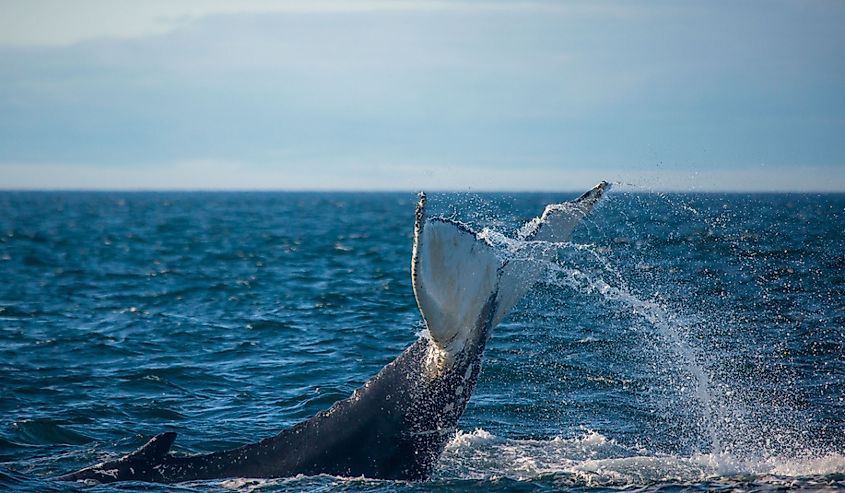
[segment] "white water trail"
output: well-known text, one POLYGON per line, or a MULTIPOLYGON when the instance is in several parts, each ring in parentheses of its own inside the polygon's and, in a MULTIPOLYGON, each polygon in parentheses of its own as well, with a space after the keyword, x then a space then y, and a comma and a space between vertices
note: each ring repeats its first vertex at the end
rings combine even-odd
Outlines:
MULTIPOLYGON (((694 395, 699 402, 700 407, 704 412, 704 425, 709 435, 711 446, 710 453, 718 460, 725 452, 717 423, 725 422, 725 410, 708 373, 700 362, 702 359, 697 350, 685 341, 683 330, 686 326, 678 317, 656 302, 645 300, 635 295, 627 286, 613 287, 600 278, 592 278, 580 270, 550 263, 548 281, 558 284, 562 283, 585 294, 599 293, 607 300, 625 307, 646 321, 657 330, 658 336, 667 343, 667 349, 675 352, 684 366, 682 370, 693 378, 695 389, 694 395)), ((602 258, 602 263, 609 267, 606 259, 602 258)), ((591 250, 598 258, 598 253, 591 250)))
POLYGON ((565 477, 563 486, 624 487, 662 482, 699 482, 725 479, 731 476, 756 476, 768 483, 788 482, 792 478, 843 473, 845 469, 845 455, 832 453, 817 456, 795 457, 766 457, 755 461, 733 462, 731 457, 704 453, 694 453, 687 456, 653 453, 641 448, 626 446, 593 430, 584 430, 577 436, 569 438, 557 437, 545 440, 517 440, 500 438, 482 429, 477 429, 471 432, 458 432, 446 447, 436 478, 460 477, 468 479, 487 480, 503 477, 520 480, 531 480, 550 476, 565 477), (730 473, 724 470, 727 466, 731 467, 730 473))
MULTIPOLYGON (((628 286, 623 275, 612 264, 608 257, 602 254, 596 246, 586 244, 515 240, 490 230, 485 230, 479 235, 500 248, 503 256, 508 258, 533 259, 546 273, 544 282, 551 285, 564 286, 585 294, 599 294, 606 300, 640 317, 656 330, 656 335, 665 348, 673 352, 682 365, 681 371, 692 378, 694 390, 693 394, 698 403, 698 408, 702 415, 701 426, 706 430, 710 443, 709 453, 719 462, 726 454, 719 425, 727 420, 725 405, 705 368, 702 363, 703 359, 694 346, 688 343, 685 336, 689 332, 689 324, 657 301, 646 300, 636 295, 634 290, 628 286), (611 285, 601 277, 588 274, 581 270, 549 259, 557 258, 557 251, 566 250, 588 254, 593 261, 598 263, 602 271, 612 276, 616 286, 611 285)), ((726 462, 719 467, 726 472, 734 467, 726 462)))

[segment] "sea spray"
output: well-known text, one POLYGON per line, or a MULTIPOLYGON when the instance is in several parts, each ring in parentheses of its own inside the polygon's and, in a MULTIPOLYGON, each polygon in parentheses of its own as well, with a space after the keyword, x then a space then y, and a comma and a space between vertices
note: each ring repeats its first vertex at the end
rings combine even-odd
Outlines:
POLYGON ((661 453, 623 444, 594 430, 581 430, 573 437, 554 437, 547 439, 509 439, 497 436, 481 428, 470 431, 458 431, 446 448, 435 480, 456 477, 484 480, 503 478, 532 481, 553 477, 558 487, 628 487, 670 482, 679 483, 718 483, 728 476, 767 477, 767 483, 776 485, 793 483, 795 478, 817 475, 837 474, 845 470, 845 454, 829 453, 820 456, 790 457, 774 456, 746 462, 735 462, 731 456, 718 456, 710 453, 672 454, 661 453))
MULTIPOLYGON (((501 440, 480 429, 470 435, 459 433, 446 451, 448 456, 469 446, 488 447, 475 458, 486 464, 478 470, 508 470, 507 475, 524 479, 526 475, 563 474, 576 484, 605 485, 626 485, 646 481, 702 481, 712 477, 748 474, 777 474, 783 476, 796 471, 814 474, 818 470, 835 470, 843 464, 842 454, 812 448, 809 443, 792 442, 797 448, 785 453, 776 441, 801 435, 800 416, 785 417, 786 409, 773 403, 771 415, 775 421, 764 423, 749 414, 749 407, 761 403, 751 381, 718 381, 716 373, 729 374, 732 366, 739 364, 727 355, 709 351, 697 335, 716 325, 730 323, 738 318, 729 313, 696 313, 694 303, 675 307, 660 293, 660 289, 671 290, 671 285, 652 283, 653 293, 647 298, 627 283, 632 274, 615 264, 612 249, 594 244, 536 242, 516 240, 492 230, 483 230, 480 235, 497 247, 504 258, 533 259, 546 273, 541 283, 557 289, 560 296, 582 295, 597 296, 619 316, 637 319, 645 323, 630 323, 631 330, 653 354, 660 376, 666 378, 665 406, 680 406, 684 412, 679 415, 693 418, 688 428, 701 430, 705 436, 705 448, 695 450, 696 437, 685 437, 694 448, 684 455, 669 454, 643 449, 615 449, 618 455, 599 460, 577 461, 550 453, 561 438, 546 442, 501 440), (541 457, 546 461, 541 468, 537 464, 541 457), (786 428, 791 424, 798 430, 792 432, 786 428), (501 462, 495 467, 488 461, 501 462), (653 476, 643 472, 651 469, 653 476)), ((688 213, 701 214, 691 207, 679 207, 688 213)), ((469 467, 465 457, 459 461, 464 468, 469 467)), ((642 264, 633 263, 636 271, 642 264)))
MULTIPOLYGON (((726 474, 747 469, 743 464, 759 462, 767 457, 823 456, 830 444, 819 443, 818 435, 794 403, 801 392, 790 376, 790 370, 775 358, 765 359, 739 351, 731 341, 748 337, 744 329, 749 323, 745 315, 734 311, 737 302, 728 281, 740 282, 745 274, 767 268, 754 263, 754 255, 740 255, 743 239, 753 234, 730 232, 732 216, 728 205, 716 209, 690 205, 678 197, 657 193, 656 199, 668 203, 670 207, 658 207, 657 223, 681 223, 677 231, 668 231, 663 238, 657 238, 654 229, 628 225, 627 237, 606 236, 604 243, 548 244, 515 240, 493 231, 483 230, 482 235, 501 249, 503 257, 533 259, 548 273, 544 279, 547 288, 567 288, 560 296, 571 296, 573 290, 581 295, 598 296, 616 317, 629 319, 630 333, 641 340, 640 349, 647 349, 655 372, 653 397, 660 397, 658 406, 667 409, 667 420, 684 431, 677 436, 679 448, 707 454, 715 462, 717 471, 726 474), (723 269, 734 279, 714 277, 712 295, 704 287, 706 296, 689 297, 680 286, 690 283, 679 274, 686 266, 673 264, 677 259, 650 259, 653 249, 673 242, 684 248, 698 270, 709 276, 714 270, 723 269), (714 250, 725 265, 709 265, 698 258, 714 250), (637 227, 648 233, 639 235, 637 227)), ((646 208, 656 198, 636 195, 628 199, 646 208)), ((778 341, 768 344, 771 351, 778 352, 778 341)), ((759 295, 763 300, 769 295, 764 288, 759 295)), ((614 208, 613 199, 605 207, 614 208)))
MULTIPOLYGON (((700 422, 696 424, 706 430, 709 440, 711 454, 719 458, 724 452, 722 434, 719 424, 726 421, 724 405, 711 383, 711 377, 701 363, 702 359, 695 347, 686 341, 688 324, 658 302, 640 298, 626 284, 623 274, 611 264, 611 260, 600 252, 596 245, 586 244, 535 242, 511 239, 504 235, 486 230, 481 233, 490 243, 499 246, 505 257, 522 259, 531 258, 537 262, 537 268, 546 270, 545 283, 573 289, 583 294, 598 294, 607 301, 647 321, 660 339, 660 346, 673 353, 680 366, 679 370, 691 381, 694 402, 687 402, 688 406, 699 407, 700 422), (613 277, 614 286, 605 281, 602 275, 592 275, 585 271, 556 262, 547 260, 559 251, 580 253, 581 263, 596 263, 603 274, 613 277)), ((650 331, 639 335, 647 338, 655 333, 650 331)), ((683 393, 686 389, 681 382, 677 390, 683 393)))

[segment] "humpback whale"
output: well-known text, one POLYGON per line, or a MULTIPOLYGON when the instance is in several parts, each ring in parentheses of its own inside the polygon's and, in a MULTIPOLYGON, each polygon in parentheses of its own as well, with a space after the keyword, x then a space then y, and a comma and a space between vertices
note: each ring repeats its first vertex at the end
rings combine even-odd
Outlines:
MULTIPOLYGON (((169 452, 177 433, 161 433, 132 454, 54 478, 61 481, 88 481, 104 483, 129 480, 168 483, 208 479, 240 477, 263 478, 324 474, 348 477, 403 480, 423 480, 429 477, 467 404, 478 379, 484 350, 492 331, 543 273, 535 257, 500 256, 489 239, 455 220, 426 217, 426 196, 421 193, 416 209, 411 272, 413 289, 426 329, 419 339, 350 396, 307 420, 266 439, 234 449, 196 456, 179 456, 169 452)), ((542 215, 526 223, 517 233, 518 240, 544 242, 567 242, 575 226, 588 214, 610 185, 604 181, 572 202, 547 205, 542 215)))

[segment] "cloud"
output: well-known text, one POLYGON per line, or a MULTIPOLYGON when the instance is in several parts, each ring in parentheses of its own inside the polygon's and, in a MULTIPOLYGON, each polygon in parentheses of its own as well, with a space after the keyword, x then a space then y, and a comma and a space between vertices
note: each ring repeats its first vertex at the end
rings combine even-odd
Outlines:
POLYGON ((549 1, 495 1, 479 2, 455 0, 183 0, 176 1, 162 0, 128 1, 100 0, 78 0, 74 1, 56 0, 0 0, 0 8, 3 12, 0 22, 0 45, 25 46, 49 46, 66 45, 97 38, 135 38, 159 35, 176 30, 204 17, 219 15, 264 14, 336 14, 340 13, 453 11, 552 10, 577 14, 626 15, 637 9, 612 4, 572 3, 564 5, 549 1))
MULTIPOLYGON (((845 64, 841 64, 843 10, 834 4, 780 4, 764 11, 744 4, 720 4, 723 9, 695 4, 608 2, 429 1, 197 2, 36 2, 8 3, 0 36, 58 36, 47 46, 0 46, 0 164, 41 167, 45 187, 60 186, 50 176, 63 175, 78 187, 87 188, 71 172, 59 173, 62 165, 91 180, 90 187, 121 186, 124 179, 147 186, 176 187, 319 187, 321 182, 362 188, 543 187, 537 176, 554 176, 562 182, 583 173, 585 187, 593 183, 591 170, 610 170, 622 178, 629 170, 660 166, 663 185, 683 188, 684 178, 699 170, 713 177, 716 188, 738 183, 765 183, 780 189, 785 183, 751 171, 754 181, 732 170, 756 170, 761 162, 794 178, 803 178, 789 170, 796 163, 842 175, 845 164, 845 142, 839 134, 845 122, 845 105, 840 95, 845 78, 845 64), (191 174, 201 167, 217 180, 196 183, 191 174)), ((795 187, 819 186, 799 179, 795 187)), ((36 176, 19 167, 18 177, 36 176)))

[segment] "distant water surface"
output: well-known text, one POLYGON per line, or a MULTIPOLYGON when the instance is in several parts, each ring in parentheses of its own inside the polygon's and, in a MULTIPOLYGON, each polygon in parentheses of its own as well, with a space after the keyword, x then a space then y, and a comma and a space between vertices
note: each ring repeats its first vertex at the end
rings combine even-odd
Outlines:
MULTIPOLYGON (((179 491, 541 491, 798 489, 845 489, 845 195, 769 194, 655 194, 615 190, 579 229, 546 275, 496 331, 487 352, 479 385, 431 482, 407 483, 319 476, 262 481, 241 478, 184 484, 179 491)), ((275 434, 344 398, 416 339, 422 328, 409 277, 415 195, 399 193, 0 193, 0 490, 61 491, 77 487, 45 478, 132 451, 157 432, 177 431, 177 453, 203 453, 241 445, 275 434)), ((507 235, 549 203, 574 198, 575 193, 555 194, 431 194, 428 201, 434 212, 507 235)), ((173 486, 131 484, 100 486, 96 491, 172 491, 173 486)))

